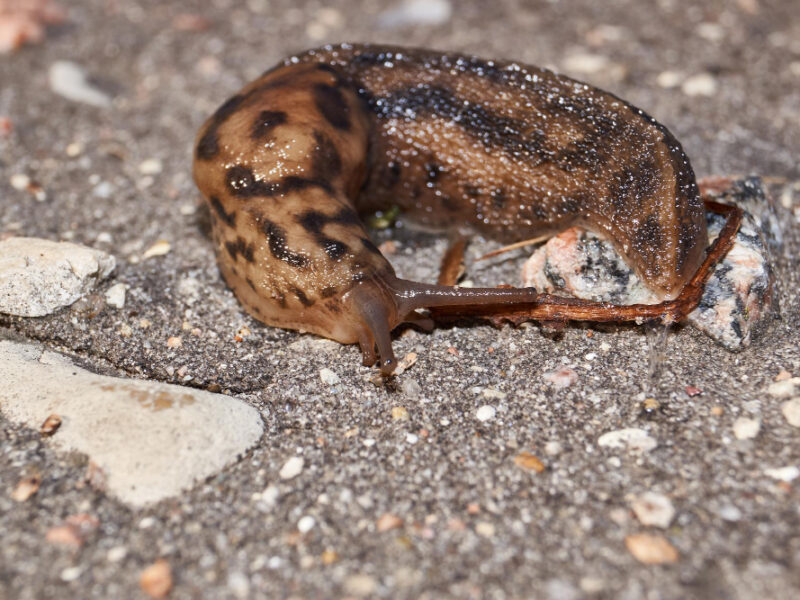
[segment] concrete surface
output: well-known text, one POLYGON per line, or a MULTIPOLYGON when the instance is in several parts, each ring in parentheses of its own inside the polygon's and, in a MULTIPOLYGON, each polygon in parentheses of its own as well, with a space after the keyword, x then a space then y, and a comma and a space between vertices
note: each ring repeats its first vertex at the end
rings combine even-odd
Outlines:
MULTIPOLYGON (((293 0, 91 1, 68 4, 68 23, 50 31, 44 43, 0 58, 0 113, 14 128, 0 137, 0 233, 80 242, 115 255, 118 268, 96 293, 53 315, 35 319, 0 317, 7 334, 35 340, 100 374, 134 376, 235 395, 260 411, 266 432, 247 457, 176 498, 136 511, 86 484, 87 456, 62 453, 37 431, 0 419, 0 598, 137 598, 140 572, 163 557, 171 567, 172 598, 320 597, 463 598, 787 598, 800 593, 800 519, 796 473, 800 460, 800 431, 781 410, 793 397, 768 394, 769 386, 800 376, 797 191, 775 179, 786 231, 785 253, 775 257, 781 284, 779 318, 745 353, 733 354, 686 327, 669 336, 660 376, 648 381, 649 336, 639 328, 571 327, 556 336, 535 326, 497 330, 475 323, 399 335, 394 344, 399 358, 416 352, 418 361, 391 382, 374 384, 374 371, 360 366, 358 349, 259 325, 243 312, 219 276, 189 173, 191 141, 199 124, 225 98, 283 56, 327 41, 379 41, 457 50, 555 67, 623 96, 664 122, 682 142, 699 175, 750 173, 800 180, 800 6, 780 0, 609 2, 459 2, 424 24, 395 26, 380 15, 395 3, 346 1, 328 4, 293 0), (114 99, 108 108, 76 103, 51 92, 47 71, 59 59, 82 66, 91 84, 114 99), (667 529, 643 523, 631 507, 649 491, 667 499, 676 512, 667 529), (601 435, 628 429, 641 429, 652 441, 637 451, 598 445, 601 435), (56 543, 64 523, 88 523, 77 544, 56 543), (32 473, 41 474, 40 488, 22 502, 11 494, 32 473), (104 291, 120 282, 128 287, 122 309, 107 305, 104 291), (16 174, 26 174, 45 195, 9 184, 16 174), (294 456, 304 459, 293 478, 282 478, 280 472, 294 456), (755 429, 734 425, 742 417, 760 423, 755 429)), ((376 241, 397 240, 393 261, 402 275, 430 281, 446 240, 401 228, 375 233, 376 241)), ((519 263, 508 257, 469 270, 475 284, 516 281, 519 263)), ((479 240, 468 251, 475 256, 496 246, 479 240)))

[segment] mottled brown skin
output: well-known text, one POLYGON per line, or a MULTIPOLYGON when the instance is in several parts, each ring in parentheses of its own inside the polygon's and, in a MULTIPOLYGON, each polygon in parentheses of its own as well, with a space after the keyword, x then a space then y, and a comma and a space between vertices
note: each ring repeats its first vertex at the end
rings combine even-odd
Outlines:
POLYGON ((409 217, 430 228, 466 227, 504 241, 522 240, 580 225, 609 239, 648 287, 666 299, 674 299, 699 268, 707 243, 704 213, 692 168, 675 138, 652 118, 613 95, 548 71, 514 63, 486 61, 472 57, 392 47, 342 45, 314 50, 286 60, 223 104, 200 130, 195 151, 194 178, 211 208, 218 259, 223 276, 249 312, 267 324, 317 333, 344 343, 360 343, 367 365, 376 362, 376 344, 384 373, 394 368, 390 331, 403 321, 423 321, 416 308, 530 304, 540 298, 533 289, 470 289, 428 285, 397 279, 391 266, 370 241, 357 214, 397 205, 409 217))

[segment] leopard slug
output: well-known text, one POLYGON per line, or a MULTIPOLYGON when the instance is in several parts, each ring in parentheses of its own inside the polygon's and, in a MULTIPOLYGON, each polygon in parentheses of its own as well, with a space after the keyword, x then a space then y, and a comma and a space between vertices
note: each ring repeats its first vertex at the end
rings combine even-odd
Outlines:
POLYGON ((700 265, 708 242, 703 207, 690 163, 672 133, 648 115, 611 94, 550 71, 513 62, 490 61, 463 55, 397 47, 345 44, 320 48, 286 59, 226 101, 199 130, 194 153, 193 174, 212 214, 212 234, 222 275, 248 312, 265 324, 311 332, 345 343, 359 343, 365 364, 379 363, 384 374, 395 368, 390 331, 403 322, 428 323, 418 308, 512 305, 537 301, 533 288, 456 288, 402 280, 369 238, 358 215, 393 206, 428 228, 464 227, 505 242, 556 233, 576 224, 608 238, 645 284, 665 300, 675 298, 700 265))

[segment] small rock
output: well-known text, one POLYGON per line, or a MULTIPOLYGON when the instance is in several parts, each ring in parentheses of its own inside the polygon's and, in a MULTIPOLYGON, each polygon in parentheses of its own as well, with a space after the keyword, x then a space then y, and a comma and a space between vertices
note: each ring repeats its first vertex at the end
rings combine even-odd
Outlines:
POLYGON ((759 432, 761 424, 759 420, 745 417, 738 417, 733 425, 733 430, 735 438, 742 440, 755 438, 759 432))
POLYGON ((475 526, 475 532, 479 535, 483 537, 489 538, 494 537, 496 532, 495 527, 492 523, 484 521, 480 521, 475 526))
POLYGON ((9 181, 11 186, 15 189, 19 191, 24 191, 28 189, 31 184, 31 180, 29 176, 21 173, 17 173, 12 175, 9 181))
POLYGON ((645 453, 654 449, 657 445, 657 441, 648 435, 646 431, 636 428, 629 428, 604 433, 598 440, 598 445, 602 447, 621 449, 627 449, 631 451, 645 453))
POLYGON ((328 368, 322 368, 319 372, 320 379, 327 385, 337 385, 340 381, 340 377, 334 372, 328 368))
POLYGON ((400 375, 409 369, 417 362, 418 356, 415 352, 409 352, 399 361, 393 375, 397 376, 400 375))
POLYGON ((19 481, 10 495, 13 500, 17 502, 25 502, 38 491, 41 483, 41 476, 38 474, 34 474, 23 478, 19 481))
POLYGON ((321 553, 321 561, 323 565, 328 566, 333 564, 339 560, 339 555, 335 550, 327 549, 321 553))
POLYGON ((800 469, 795 466, 787 466, 785 467, 764 469, 765 474, 770 477, 788 483, 800 476, 800 469))
POLYGON ((730 504, 726 504, 721 506, 717 513, 721 519, 728 521, 733 522, 738 522, 742 517, 742 513, 740 509, 734 505, 730 504))
POLYGON ((106 555, 106 559, 110 562, 114 563, 121 562, 127 555, 127 549, 123 546, 117 546, 110 548, 106 555))
POLYGON ((639 561, 645 564, 666 564, 678 562, 679 556, 678 551, 664 538, 660 536, 643 533, 626 536, 625 540, 625 544, 629 552, 639 561))
POLYGON ((60 60, 53 63, 49 70, 49 82, 51 90, 55 93, 69 100, 98 107, 107 107, 111 105, 111 98, 106 94, 91 84, 83 67, 71 61, 60 60))
POLYGON ((182 337, 178 336, 172 336, 167 339, 166 344, 168 348, 174 349, 182 347, 183 343, 182 337))
POLYGON ((78 566, 74 566, 63 569, 60 574, 60 579, 65 582, 71 582, 77 580, 81 576, 83 571, 82 567, 78 566))
POLYGON ((403 526, 403 520, 399 517, 390 513, 385 513, 376 521, 376 528, 378 532, 384 532, 399 528, 403 526))
POLYGON ((677 87, 681 82, 683 78, 682 73, 667 70, 660 73, 657 77, 656 81, 659 86, 667 89, 677 87))
POLYGON ((686 79, 681 86, 682 92, 689 96, 712 96, 715 94, 717 87, 716 79, 709 73, 702 73, 692 76, 686 79))
POLYGON ((781 411, 784 417, 789 424, 794 427, 800 427, 800 397, 797 397, 785 402, 781 406, 781 411))
POLYGON ((63 525, 54 527, 48 530, 45 538, 47 542, 56 545, 68 547, 75 549, 79 548, 83 545, 84 541, 75 527, 67 525, 63 525))
POLYGON ((139 581, 141 589, 152 598, 163 598, 168 595, 173 585, 171 569, 169 563, 164 559, 160 559, 142 571, 139 581))
POLYGON ((484 422, 489 421, 494 419, 496 415, 496 410, 494 406, 488 405, 482 405, 476 412, 475 416, 479 421, 484 422))
POLYGON ((644 525, 658 527, 665 529, 669 526, 675 514, 675 510, 672 504, 668 498, 661 494, 653 492, 645 492, 633 500, 631 507, 638 520, 644 525))
POLYGON ((161 160, 153 158, 142 161, 138 168, 140 173, 146 175, 153 175, 158 174, 162 172, 163 166, 161 160))
POLYGON ((316 521, 314 517, 309 515, 306 515, 298 520, 297 527, 298 531, 302 534, 308 533, 316 525, 316 521))
POLYGON ((797 387, 800 386, 800 377, 793 377, 789 379, 782 379, 771 384, 767 389, 767 393, 776 398, 788 398, 797 394, 797 387))
POLYGON ((537 473, 541 473, 545 470, 545 466, 539 458, 527 452, 522 452, 514 457, 514 464, 523 469, 537 473))
POLYGON ((410 444, 416 444, 419 440, 419 436, 413 433, 407 433, 406 436, 406 442, 410 444))
POLYGON ((562 446, 560 442, 553 440, 547 442, 544 447, 545 453, 549 456, 555 456, 561 453, 562 449, 562 446))
POLYGON ((165 255, 169 253, 171 249, 171 245, 168 241, 164 240, 159 240, 145 251, 142 256, 143 259, 147 259, 151 258, 165 255))
POLYGON ((280 478, 284 480, 288 480, 298 476, 303 471, 304 465, 304 461, 303 457, 297 456, 293 456, 286 461, 280 470, 279 473, 280 478))
POLYGON ((408 411, 405 407, 401 406, 393 406, 391 412, 393 420, 409 420, 409 415, 408 411))
POLYGON ((36 317, 50 314, 58 309, 71 304, 88 293, 113 270, 115 263, 113 256, 87 247, 65 242, 56 242, 35 238, 13 237, 0 242, 0 312, 23 317, 36 317))
POLYGON ((119 283, 110 287, 105 293, 106 303, 111 306, 118 309, 124 307, 128 286, 123 283, 119 283))
POLYGON ((562 367, 546 372, 543 377, 547 383, 557 389, 564 389, 574 384, 578 379, 578 374, 574 369, 567 367, 562 367))
POLYGON ((396 28, 414 25, 437 25, 447 22, 452 14, 453 8, 450 0, 404 0, 393 8, 387 9, 378 16, 378 26, 386 28, 396 28))
POLYGON ((564 60, 563 65, 564 70, 582 75, 593 74, 600 72, 608 66, 609 62, 608 57, 598 54, 578 53, 567 56, 564 60))
POLYGON ((483 397, 489 399, 499 399, 501 400, 506 398, 507 394, 498 390, 490 388, 485 388, 482 392, 483 397))
POLYGON ((50 414, 45 420, 42 424, 40 428, 40 434, 46 437, 53 435, 57 431, 60 426, 62 422, 61 418, 55 414, 50 414))
POLYGON ((344 589, 347 593, 357 597, 366 597, 374 594, 377 587, 377 583, 375 579, 369 575, 365 574, 355 574, 347 576, 344 582, 344 589))

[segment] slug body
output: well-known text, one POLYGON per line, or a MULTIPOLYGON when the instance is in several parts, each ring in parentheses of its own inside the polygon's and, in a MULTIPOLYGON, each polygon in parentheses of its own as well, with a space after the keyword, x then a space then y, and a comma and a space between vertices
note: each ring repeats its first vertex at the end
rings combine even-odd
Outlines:
POLYGON ((609 239, 646 285, 664 299, 674 298, 699 267, 708 242, 703 209, 692 168, 675 138, 652 118, 613 95, 549 71, 510 62, 487 61, 467 56, 391 47, 341 45, 311 51, 284 61, 224 103, 201 128, 195 149, 194 178, 210 206, 220 271, 246 309, 257 319, 274 326, 309 331, 345 343, 359 342, 367 364, 376 362, 376 345, 384 373, 394 368, 390 331, 402 322, 423 320, 414 310, 442 306, 535 303, 537 295, 533 289, 471 289, 429 285, 399 279, 368 236, 358 215, 395 205, 408 217, 430 228, 465 227, 506 242, 556 233, 576 224, 609 239))

